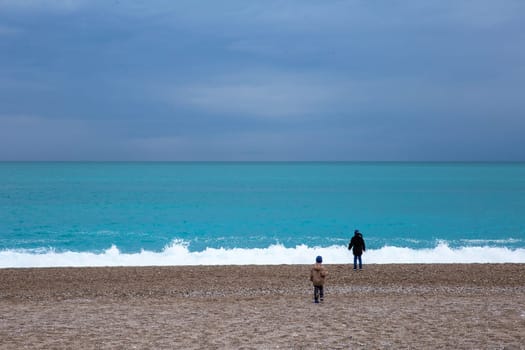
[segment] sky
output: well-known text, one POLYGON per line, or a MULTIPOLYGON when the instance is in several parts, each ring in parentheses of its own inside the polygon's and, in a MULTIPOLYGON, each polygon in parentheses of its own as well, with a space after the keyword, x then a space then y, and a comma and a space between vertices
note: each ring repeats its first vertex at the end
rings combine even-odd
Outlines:
POLYGON ((525 161, 525 2, 521 0, 408 0, 402 1, 220 0, 0 0, 0 161, 525 161))

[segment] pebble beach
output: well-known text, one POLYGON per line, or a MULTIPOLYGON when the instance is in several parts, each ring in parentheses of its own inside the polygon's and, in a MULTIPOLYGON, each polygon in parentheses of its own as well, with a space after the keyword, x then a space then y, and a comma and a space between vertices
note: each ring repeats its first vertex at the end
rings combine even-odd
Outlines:
POLYGON ((353 271, 351 265, 325 265, 329 273, 325 287, 325 301, 321 304, 313 304, 313 289, 309 280, 310 265, 263 265, 215 266, 50 268, 0 269, 0 349, 331 349, 525 349, 525 264, 378 264, 365 266, 363 271, 353 271))

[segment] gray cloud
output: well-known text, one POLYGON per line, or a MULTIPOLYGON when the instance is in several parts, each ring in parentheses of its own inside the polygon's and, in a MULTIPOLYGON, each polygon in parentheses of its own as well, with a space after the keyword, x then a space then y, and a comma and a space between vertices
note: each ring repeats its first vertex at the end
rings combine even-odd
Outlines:
POLYGON ((235 115, 247 118, 305 119, 306 120, 327 110, 338 97, 333 95, 340 92, 328 86, 326 82, 315 77, 308 77, 297 75, 292 75, 286 72, 253 72, 248 75, 231 75, 225 78, 219 78, 213 81, 175 87, 167 90, 166 100, 176 107, 181 105, 210 113, 235 115))
POLYGON ((18 28, 9 26, 1 25, 0 23, 0 37, 3 36, 9 36, 18 34, 20 31, 18 28))
POLYGON ((286 2, 228 1, 222 2, 166 1, 14 1, 0 0, 0 51, 8 54, 0 55, 0 159, 24 159, 221 160, 310 160, 525 160, 524 119, 525 104, 520 93, 525 90, 525 45, 522 37, 524 5, 521 1, 447 1, 380 3, 366 1, 286 2))
POLYGON ((86 0, 0 0, 0 9, 5 11, 26 12, 47 12, 47 13, 51 12, 68 13, 79 10, 86 5, 86 0))

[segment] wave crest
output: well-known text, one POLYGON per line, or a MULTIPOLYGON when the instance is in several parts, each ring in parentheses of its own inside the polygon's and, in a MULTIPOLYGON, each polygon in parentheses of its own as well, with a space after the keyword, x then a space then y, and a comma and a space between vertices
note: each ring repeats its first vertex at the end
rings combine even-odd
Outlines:
MULTIPOLYGON (((52 249, 26 250, 8 250, 0 251, 0 268, 43 267, 77 267, 100 266, 161 266, 174 265, 178 266, 189 265, 267 265, 290 264, 312 264, 317 255, 322 255, 325 264, 347 264, 353 261, 352 255, 345 246, 311 247, 304 245, 288 248, 280 244, 272 245, 266 248, 235 248, 231 249, 219 248, 207 248, 203 251, 193 252, 188 249, 188 243, 177 239, 160 252, 144 251, 137 253, 122 253, 114 244, 102 253, 84 252, 57 252, 52 249)), ((444 242, 440 242, 434 249, 416 249, 390 246, 367 250, 363 257, 364 264, 411 263, 525 263, 525 249, 512 249, 500 247, 474 246, 451 248, 444 242)))

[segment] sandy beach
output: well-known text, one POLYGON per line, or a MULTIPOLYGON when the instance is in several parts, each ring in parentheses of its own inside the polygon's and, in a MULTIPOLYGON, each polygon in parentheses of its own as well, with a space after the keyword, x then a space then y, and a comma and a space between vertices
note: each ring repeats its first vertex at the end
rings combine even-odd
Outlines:
POLYGON ((0 269, 0 349, 157 349, 161 348, 208 349, 525 349, 525 264, 431 264, 425 265, 366 265, 363 271, 353 272, 350 265, 326 265, 329 274, 325 288, 325 303, 313 304, 313 290, 308 279, 310 265, 248 266, 211 266, 0 269))

